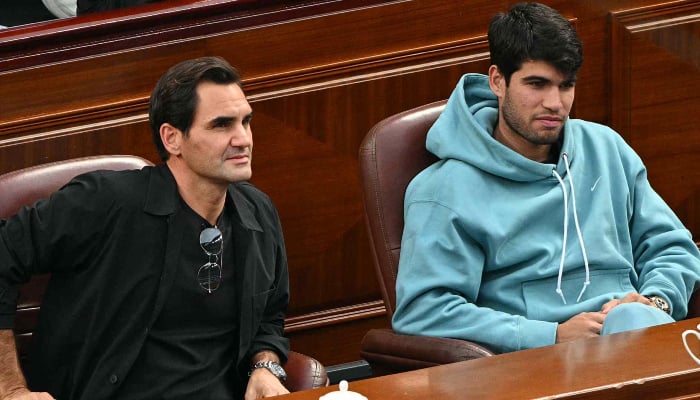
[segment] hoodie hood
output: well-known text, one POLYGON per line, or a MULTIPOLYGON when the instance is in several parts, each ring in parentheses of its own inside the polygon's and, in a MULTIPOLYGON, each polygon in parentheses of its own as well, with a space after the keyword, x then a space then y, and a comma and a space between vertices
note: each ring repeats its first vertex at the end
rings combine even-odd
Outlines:
MULTIPOLYGON (((428 132, 426 143, 426 148, 441 159, 456 159, 467 163, 488 173, 504 178, 521 182, 535 181, 552 178, 553 165, 536 162, 529 159, 502 144, 493 138, 493 128, 498 120, 498 99, 490 89, 487 76, 480 74, 466 74, 462 78, 451 95, 443 112, 428 132)), ((567 153, 569 163, 573 165, 574 155, 573 143, 568 132, 568 122, 564 127, 564 140, 561 151, 567 153)), ((559 156, 559 161, 556 167, 557 172, 562 176, 566 175, 566 167, 559 156)))

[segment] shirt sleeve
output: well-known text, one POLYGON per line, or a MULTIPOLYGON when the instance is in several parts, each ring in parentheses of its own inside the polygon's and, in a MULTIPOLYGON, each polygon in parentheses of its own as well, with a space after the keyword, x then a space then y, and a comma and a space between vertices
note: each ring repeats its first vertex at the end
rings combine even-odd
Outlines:
POLYGON ((290 297, 287 259, 281 225, 277 212, 272 204, 266 198, 269 212, 269 225, 263 229, 272 233, 275 249, 273 257, 274 283, 268 292, 258 295, 266 298, 253 299, 255 312, 259 311, 255 304, 263 301, 265 305, 262 311, 261 322, 245 358, 249 362, 250 358, 260 351, 267 350, 273 351, 279 356, 282 363, 286 362, 290 348, 289 341, 284 335, 284 327, 286 312, 290 297))
POLYGON ((0 222, 0 329, 8 329, 13 327, 18 298, 18 285, 27 282, 32 275, 74 268, 84 264, 91 256, 90 251, 91 245, 102 230, 104 218, 96 217, 98 211, 108 205, 110 195, 97 192, 97 180, 91 179, 89 175, 85 175, 80 179, 76 178, 46 199, 39 200, 33 205, 24 207, 14 215, 0 222))

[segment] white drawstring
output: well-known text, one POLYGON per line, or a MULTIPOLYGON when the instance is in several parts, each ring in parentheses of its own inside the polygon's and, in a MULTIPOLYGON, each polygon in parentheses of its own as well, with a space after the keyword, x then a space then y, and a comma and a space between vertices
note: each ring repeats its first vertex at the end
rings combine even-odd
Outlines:
POLYGON ((582 296, 590 283, 590 273, 586 249, 577 215, 577 210, 575 194, 575 186, 573 180, 573 176, 570 170, 567 153, 563 153, 562 157, 564 160, 570 184, 573 212, 576 230, 580 245, 585 268, 586 276, 582 289, 576 301, 579 302, 582 296))
POLYGON ((558 275, 556 293, 558 293, 562 299, 563 303, 566 304, 566 301, 561 288, 561 284, 566 253, 567 236, 568 228, 568 194, 564 183, 562 179, 555 169, 553 169, 553 174, 559 182, 562 189, 564 201, 564 227, 562 243, 561 257, 558 275))
MULTIPOLYGON (((575 225, 584 263, 586 275, 582 289, 576 301, 579 302, 590 283, 590 273, 587 254, 583 237, 578 219, 577 212, 573 177, 571 173, 567 154, 563 152, 562 157, 566 168, 571 190, 571 196, 575 225)), ((562 243, 562 253, 561 257, 556 291, 560 296, 566 305, 566 301, 561 288, 561 284, 563 273, 568 232, 568 194, 563 180, 556 170, 557 169, 553 169, 553 174, 557 179, 562 189, 564 200, 564 229, 562 243)))

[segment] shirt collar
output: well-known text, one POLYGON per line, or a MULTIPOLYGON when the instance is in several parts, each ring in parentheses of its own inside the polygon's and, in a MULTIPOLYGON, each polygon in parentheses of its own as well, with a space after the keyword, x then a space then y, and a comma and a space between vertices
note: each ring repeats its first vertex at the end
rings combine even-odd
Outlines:
MULTIPOLYGON (((180 206, 177 200, 179 196, 175 179, 170 170, 164 162, 152 168, 144 210, 146 212, 155 215, 165 216, 174 214, 180 206)), ((247 183, 236 183, 228 186, 226 207, 231 206, 234 213, 243 226, 249 230, 262 231, 262 227, 256 216, 255 210, 255 206, 248 197, 243 194, 242 189, 242 185, 250 185, 247 183)))

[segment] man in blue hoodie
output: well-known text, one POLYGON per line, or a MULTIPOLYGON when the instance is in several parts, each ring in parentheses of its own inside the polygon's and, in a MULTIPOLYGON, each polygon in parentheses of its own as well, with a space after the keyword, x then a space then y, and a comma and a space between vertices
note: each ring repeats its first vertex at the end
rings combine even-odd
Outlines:
POLYGON ((582 45, 572 25, 556 11, 538 3, 521 3, 493 19, 488 33, 492 63, 488 75, 466 74, 457 85, 443 112, 427 135, 426 147, 441 159, 418 175, 409 185, 405 199, 405 224, 397 284, 397 305, 392 327, 400 333, 465 339, 481 343, 498 352, 507 352, 666 323, 686 317, 688 300, 700 280, 700 254, 687 230, 650 185, 641 159, 616 132, 600 124, 568 118, 574 98, 577 74, 582 62, 582 45))

